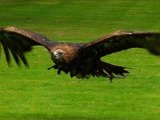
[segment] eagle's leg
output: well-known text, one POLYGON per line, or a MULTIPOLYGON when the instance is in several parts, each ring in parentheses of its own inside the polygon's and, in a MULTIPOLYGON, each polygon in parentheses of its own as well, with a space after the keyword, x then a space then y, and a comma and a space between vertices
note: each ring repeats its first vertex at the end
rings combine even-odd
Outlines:
POLYGON ((111 72, 105 72, 104 68, 105 70, 104 65, 102 67, 100 63, 100 65, 101 67, 98 66, 97 69, 99 69, 92 73, 92 76, 96 76, 100 77, 100 76, 104 77, 109 78, 110 82, 112 83, 112 78, 113 80, 114 76, 111 72))
POLYGON ((52 68, 57 70, 58 68, 57 74, 59 75, 61 72, 62 71, 66 73, 67 74, 69 72, 67 68, 66 67, 58 66, 60 65, 56 65, 49 67, 48 70, 52 69, 52 68))

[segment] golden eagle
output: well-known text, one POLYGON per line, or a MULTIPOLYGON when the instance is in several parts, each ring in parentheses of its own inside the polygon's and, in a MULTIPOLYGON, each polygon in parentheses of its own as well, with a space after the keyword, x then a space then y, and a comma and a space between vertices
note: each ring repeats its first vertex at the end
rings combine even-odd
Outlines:
POLYGON ((56 64, 51 67, 47 69, 53 68, 58 70, 57 73, 60 74, 61 70, 67 74, 69 72, 71 77, 75 76, 78 78, 88 78, 91 76, 103 77, 107 77, 111 79, 119 76, 123 76, 128 72, 125 67, 114 65, 101 61, 100 58, 104 56, 118 51, 125 50, 131 48, 143 48, 147 49, 152 53, 158 55, 160 54, 160 33, 156 32, 147 32, 121 31, 117 31, 87 43, 76 43, 60 42, 52 41, 41 35, 24 29, 11 26, 7 27, 0 28, 0 44, 4 50, 7 62, 10 64, 10 53, 12 54, 17 64, 20 65, 21 60, 27 67, 28 64, 24 54, 28 51, 31 51, 32 46, 39 45, 44 46, 49 52, 51 56, 52 61, 56 64))

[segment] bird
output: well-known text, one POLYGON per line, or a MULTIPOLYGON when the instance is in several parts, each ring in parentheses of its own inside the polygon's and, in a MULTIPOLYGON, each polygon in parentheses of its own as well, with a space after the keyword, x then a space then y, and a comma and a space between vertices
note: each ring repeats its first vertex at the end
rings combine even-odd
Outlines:
POLYGON ((53 40, 51 40, 44 36, 40 34, 21 28, 13 26, 0 27, 0 44, 1 48, 4 52, 8 65, 12 64, 11 63, 11 55, 12 55, 17 65, 20 66, 22 62, 23 64, 28 67, 28 62, 25 56, 25 53, 31 51, 33 47, 37 45, 45 47, 48 51, 54 64, 47 70, 53 69, 57 70, 57 74, 60 74, 62 70, 65 74, 70 74, 71 79, 74 76, 81 79, 90 78, 90 76, 97 77, 101 77, 108 78, 112 82, 113 78, 125 77, 129 73, 126 67, 116 65, 105 62, 101 60, 103 56, 131 48, 142 48, 147 49, 151 53, 155 55, 160 55, 160 32, 154 32, 132 31, 119 30, 98 38, 89 42, 81 43, 64 42, 60 42, 53 40))

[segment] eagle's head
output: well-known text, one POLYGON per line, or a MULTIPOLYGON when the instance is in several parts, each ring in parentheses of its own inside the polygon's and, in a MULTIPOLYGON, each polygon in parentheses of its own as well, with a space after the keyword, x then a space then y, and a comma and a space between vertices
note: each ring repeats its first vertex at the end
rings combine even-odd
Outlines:
POLYGON ((64 44, 62 45, 60 45, 54 46, 52 50, 51 51, 51 55, 52 61, 56 64, 67 64, 71 62, 69 61, 71 61, 75 58, 76 54, 76 51, 74 47, 64 44))
POLYGON ((56 49, 52 51, 51 56, 52 59, 54 63, 60 63, 64 62, 65 58, 64 60, 64 57, 66 53, 64 50, 60 49, 56 49))

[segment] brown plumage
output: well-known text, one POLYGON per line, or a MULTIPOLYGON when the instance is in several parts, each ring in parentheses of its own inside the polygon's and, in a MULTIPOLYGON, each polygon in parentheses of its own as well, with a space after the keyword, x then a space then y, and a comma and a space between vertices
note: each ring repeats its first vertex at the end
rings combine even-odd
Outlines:
POLYGON ((15 27, 11 26, 7 27, 0 28, 0 44, 4 50, 7 62, 10 64, 10 53, 12 54, 17 64, 20 65, 21 60, 27 67, 28 65, 27 61, 25 57, 25 52, 30 51, 33 46, 38 45, 44 46, 49 52, 51 56, 52 61, 56 64, 51 67, 47 69, 53 68, 58 70, 58 75, 62 71, 66 73, 70 73, 71 77, 75 76, 78 78, 89 78, 90 76, 107 77, 111 79, 117 77, 124 76, 127 72, 124 67, 114 65, 101 61, 100 58, 108 54, 131 48, 143 48, 147 49, 152 53, 158 55, 160 54, 160 33, 152 32, 144 32, 122 31, 117 31, 87 43, 75 43, 59 42, 51 41, 45 37, 39 34, 30 31, 15 27))

